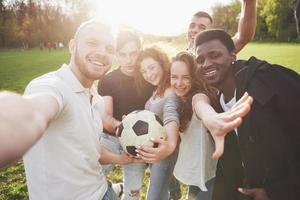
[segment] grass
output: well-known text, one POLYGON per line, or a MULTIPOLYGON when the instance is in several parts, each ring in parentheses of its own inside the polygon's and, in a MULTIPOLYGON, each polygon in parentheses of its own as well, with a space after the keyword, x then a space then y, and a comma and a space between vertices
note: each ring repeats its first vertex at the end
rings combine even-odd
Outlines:
MULTIPOLYGON (((69 57, 67 49, 49 52, 36 49, 26 51, 14 50, 0 50, 0 90, 12 90, 21 93, 30 80, 40 75, 58 68, 64 63, 68 62, 69 57)), ((270 43, 252 43, 239 53, 238 58, 246 59, 253 55, 259 58, 291 68, 300 73, 300 44, 270 43)), ((21 161, 1 170, 0 171, 0 200, 9 200, 28 199, 26 184, 24 173, 23 165, 21 161)), ((160 45, 173 55, 176 51, 183 50, 186 46, 183 44, 178 44, 174 45, 169 43, 160 43, 160 45), (172 45, 177 47, 172 47, 172 45)), ((122 179, 122 173, 120 167, 118 167, 107 177, 114 182, 120 182, 122 179)), ((144 199, 146 189, 144 186, 142 194, 142 199, 144 199)), ((147 178, 145 178, 144 185, 147 185, 147 178)), ((149 172, 146 172, 146 177, 149 177, 149 172)), ((184 193, 186 193, 186 187, 183 187, 184 193)))

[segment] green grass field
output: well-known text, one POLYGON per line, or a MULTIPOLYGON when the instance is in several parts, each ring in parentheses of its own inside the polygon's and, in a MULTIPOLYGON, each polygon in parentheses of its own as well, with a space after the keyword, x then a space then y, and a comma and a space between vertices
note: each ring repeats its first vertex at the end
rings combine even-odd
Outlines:
MULTIPOLYGON (((60 67, 62 63, 68 62, 68 53, 67 49, 49 52, 45 50, 41 51, 37 49, 25 51, 15 50, 0 50, 0 90, 12 90, 21 93, 30 80, 42 74, 56 69, 60 67)), ((295 70, 300 74, 300 44, 280 44, 258 43, 251 43, 237 56, 241 59, 246 59, 253 55, 261 59, 267 60, 271 63, 277 63, 295 70)), ((28 199, 25 179, 22 162, 19 162, 4 169, 0 170, 0 200, 7 200, 28 199)), ((119 168, 109 175, 109 177, 113 182, 118 182, 122 180, 120 168, 119 168)), ((184 45, 182 44, 176 44, 176 50, 183 49, 184 45)), ((167 47, 172 46, 172 44, 163 44, 167 47)), ((145 194, 143 192, 142 197, 144 198, 145 194)))

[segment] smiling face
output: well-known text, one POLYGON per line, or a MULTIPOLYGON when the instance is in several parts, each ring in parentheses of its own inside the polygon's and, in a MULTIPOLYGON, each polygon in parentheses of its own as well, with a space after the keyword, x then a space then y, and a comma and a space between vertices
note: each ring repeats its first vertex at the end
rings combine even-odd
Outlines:
POLYGON ((137 58, 140 51, 140 49, 138 45, 135 41, 131 41, 126 43, 125 44, 117 53, 117 58, 121 68, 121 71, 125 74, 129 76, 132 76, 134 72, 135 67, 135 63, 137 58))
POLYGON ((186 63, 182 61, 174 61, 171 66, 170 72, 171 76, 170 83, 171 81, 171 86, 176 95, 182 98, 188 95, 192 87, 192 78, 189 67, 188 67, 186 63))
POLYGON ((164 72, 161 65, 154 59, 151 57, 146 57, 141 61, 140 66, 140 71, 144 79, 148 82, 154 86, 158 86, 162 79, 164 74, 164 72))
POLYGON ((90 87, 93 81, 100 78, 110 69, 115 49, 114 39, 108 28, 104 26, 99 26, 99 24, 90 24, 83 28, 73 41, 72 39, 69 47, 71 55, 71 61, 70 65, 73 71, 77 77, 84 87, 90 87))
POLYGON ((224 81, 229 78, 233 78, 231 75, 231 62, 235 60, 235 52, 229 52, 227 48, 218 40, 210 40, 212 41, 205 42, 200 45, 196 47, 196 56, 197 56, 196 60, 197 64, 197 74, 201 76, 210 84, 220 89, 224 81))

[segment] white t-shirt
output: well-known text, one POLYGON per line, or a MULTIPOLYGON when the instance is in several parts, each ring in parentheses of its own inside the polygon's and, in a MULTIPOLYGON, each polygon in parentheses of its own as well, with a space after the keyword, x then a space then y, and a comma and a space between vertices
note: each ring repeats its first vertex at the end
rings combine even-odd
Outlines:
POLYGON ((99 137, 103 130, 101 118, 104 108, 104 103, 102 97, 98 95, 95 88, 87 89, 83 87, 67 65, 63 65, 59 70, 49 73, 37 78, 30 82, 25 91, 25 95, 48 95, 54 97, 57 101, 59 105, 59 112, 49 126, 39 141, 25 154, 24 159, 25 170, 30 200, 73 200, 77 199, 88 200, 97 200, 102 199, 107 189, 107 182, 98 161, 100 157, 100 144, 99 137), (89 99, 91 93, 93 95, 92 104, 89 99))
MULTIPOLYGON (((225 112, 230 110, 234 105, 236 102, 236 89, 235 89, 233 98, 229 101, 226 104, 225 99, 225 98, 223 94, 224 93, 221 93, 219 101, 222 108, 225 112)), ((236 127, 235 130, 234 128, 236 134, 238 135, 238 131, 236 127)))
POLYGON ((217 160, 212 159, 212 155, 214 151, 214 143, 212 138, 210 134, 203 124, 201 120, 197 118, 196 114, 193 114, 191 121, 185 133, 181 133, 181 142, 180 142, 178 158, 174 170, 174 175, 178 180, 187 185, 192 185, 197 186, 203 191, 207 191, 205 184, 206 182, 215 177, 216 172, 217 160))

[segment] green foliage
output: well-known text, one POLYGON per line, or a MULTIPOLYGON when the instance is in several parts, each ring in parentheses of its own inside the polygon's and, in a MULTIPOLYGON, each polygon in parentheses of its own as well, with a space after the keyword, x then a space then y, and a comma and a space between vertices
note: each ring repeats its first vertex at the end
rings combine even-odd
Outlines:
POLYGON ((269 31, 270 35, 275 37, 281 40, 288 37, 291 35, 295 33, 296 29, 295 30, 295 22, 293 21, 292 14, 293 10, 294 0, 266 0, 263 8, 259 14, 260 16, 264 18, 265 21, 268 28, 268 33, 269 31), (285 33, 287 28, 292 25, 294 28, 293 30, 295 32, 293 33, 290 30, 289 34, 285 33))
POLYGON ((28 199, 28 196, 26 182, 23 163, 20 161, 16 163, 16 164, 9 167, 0 171, 0 200, 24 200, 28 199))
POLYGON ((226 5, 219 4, 213 7, 212 12, 213 10, 214 27, 221 28, 225 30, 229 33, 232 34, 236 33, 238 25, 238 19, 241 8, 241 4, 239 0, 233 0, 230 4, 226 5))
POLYGON ((62 50, 58 50, 49 52, 45 48, 42 52, 38 49, 33 49, 28 51, 14 50, 5 50, 0 51, 0 90, 12 90, 17 92, 22 93, 25 87, 29 82, 31 80, 36 77, 49 71, 57 69, 63 63, 67 62, 68 57, 68 53, 67 49, 62 50))
MULTIPOLYGON (((286 41, 288 42, 297 40, 296 22, 294 16, 294 12, 296 0, 257 0, 257 16, 256 39, 262 40, 266 39, 269 40, 286 41)), ((238 19, 240 11, 240 0, 232 0, 228 5, 218 4, 212 8, 215 27, 222 28, 231 34, 233 34, 236 32, 238 24, 238 19)))

